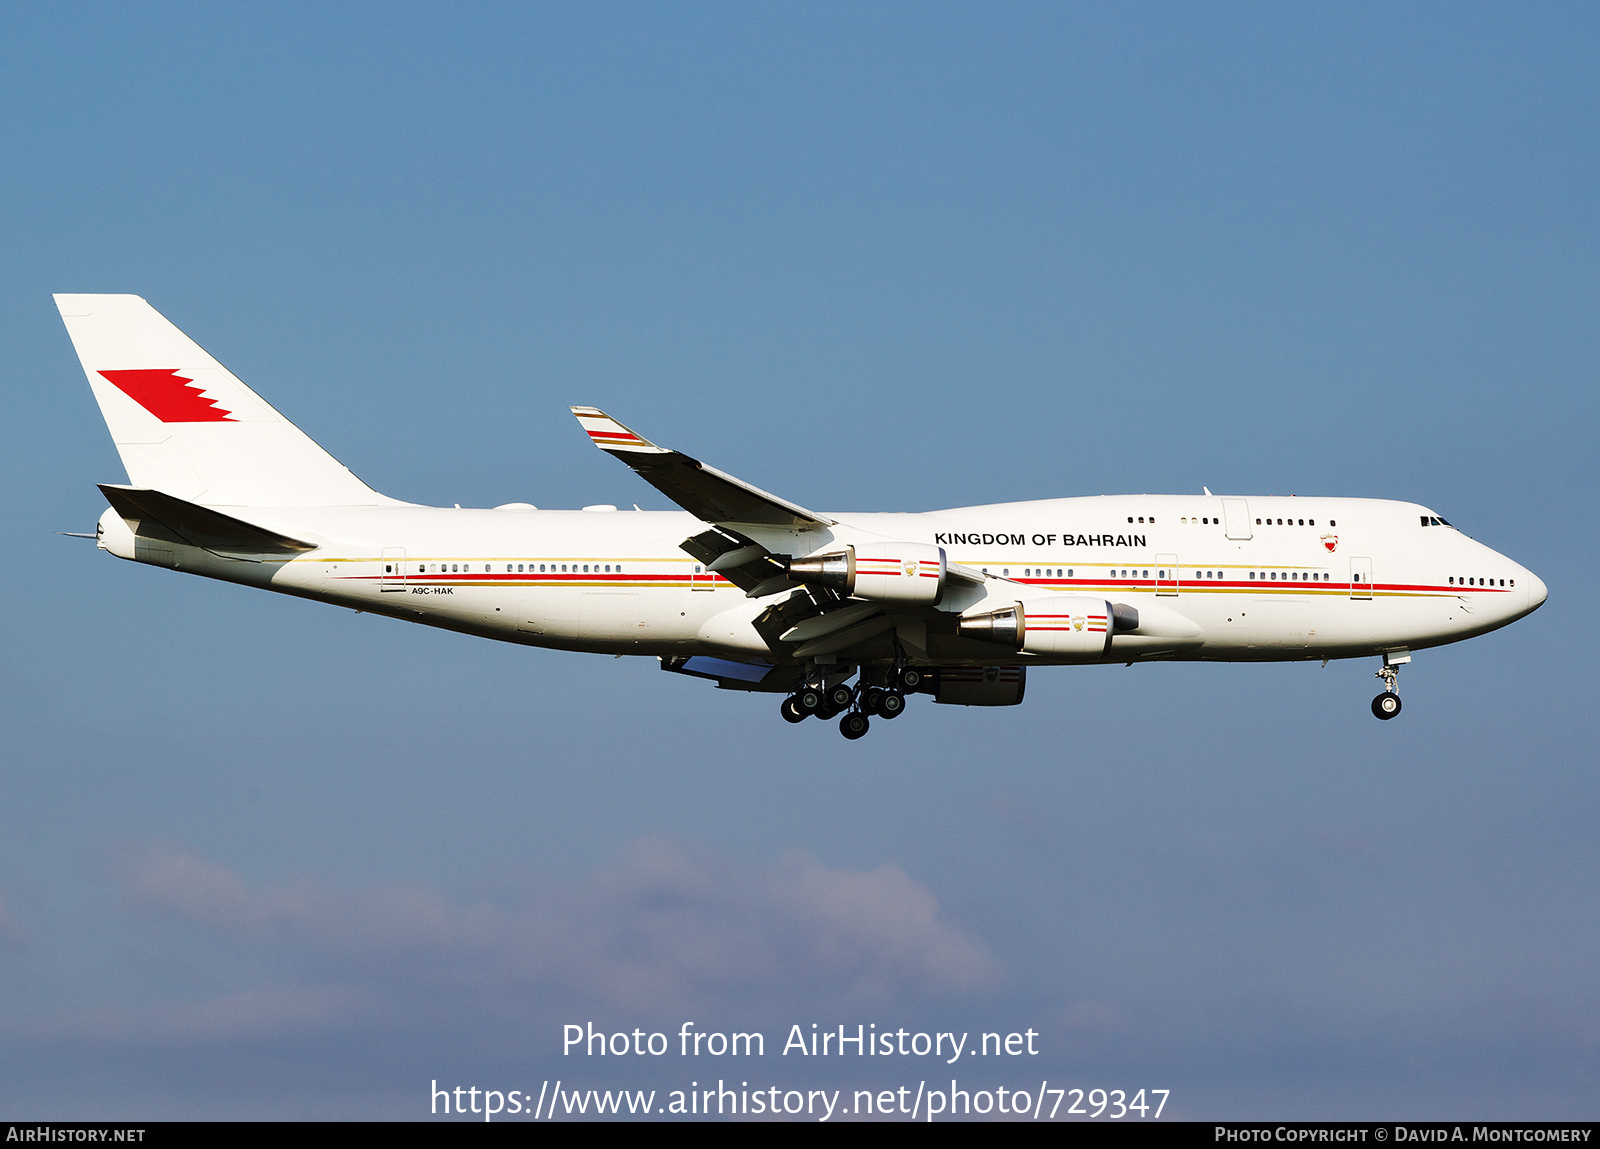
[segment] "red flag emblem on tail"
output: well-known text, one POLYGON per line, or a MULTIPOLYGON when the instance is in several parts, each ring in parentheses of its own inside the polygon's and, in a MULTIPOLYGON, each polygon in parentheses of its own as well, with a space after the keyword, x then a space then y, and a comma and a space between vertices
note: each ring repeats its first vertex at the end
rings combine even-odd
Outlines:
POLYGON ((204 396, 201 389, 192 385, 192 380, 178 374, 176 370, 158 369, 99 371, 102 376, 164 423, 232 421, 230 411, 221 408, 204 396))

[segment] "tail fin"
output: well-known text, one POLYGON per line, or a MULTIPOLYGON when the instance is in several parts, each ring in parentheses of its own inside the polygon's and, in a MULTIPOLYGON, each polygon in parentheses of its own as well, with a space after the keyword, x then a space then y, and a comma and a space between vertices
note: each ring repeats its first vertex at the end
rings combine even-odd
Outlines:
POLYGON ((212 506, 302 506, 390 504, 394 501, 372 490, 137 295, 58 294, 54 298, 133 486, 164 492, 186 501, 212 506))

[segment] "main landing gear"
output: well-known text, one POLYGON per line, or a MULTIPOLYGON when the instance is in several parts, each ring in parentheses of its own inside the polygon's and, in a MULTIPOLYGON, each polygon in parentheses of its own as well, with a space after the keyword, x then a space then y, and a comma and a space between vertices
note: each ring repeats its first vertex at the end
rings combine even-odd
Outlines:
POLYGON ((1392 719, 1400 713, 1402 705, 1398 690, 1398 666, 1410 662, 1410 655, 1406 651, 1385 653, 1382 668, 1374 675, 1384 682, 1384 691, 1374 698, 1371 705, 1372 712, 1378 718, 1384 720, 1392 719))
POLYGON ((842 714, 839 724, 841 735, 850 740, 860 739, 869 731, 871 716, 892 720, 905 711, 906 692, 922 687, 926 673, 915 668, 903 667, 889 672, 886 686, 867 685, 864 674, 854 686, 841 683, 825 688, 807 685, 783 701, 780 708, 781 716, 790 723, 799 723, 812 716, 827 720, 842 714))

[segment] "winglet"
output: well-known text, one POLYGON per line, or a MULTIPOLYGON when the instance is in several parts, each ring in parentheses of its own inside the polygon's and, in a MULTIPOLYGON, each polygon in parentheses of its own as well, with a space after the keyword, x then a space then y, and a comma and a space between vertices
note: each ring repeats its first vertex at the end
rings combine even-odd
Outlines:
POLYGON ((666 449, 658 447, 597 408, 572 405, 571 410, 593 442, 603 450, 657 453, 668 453, 666 449))

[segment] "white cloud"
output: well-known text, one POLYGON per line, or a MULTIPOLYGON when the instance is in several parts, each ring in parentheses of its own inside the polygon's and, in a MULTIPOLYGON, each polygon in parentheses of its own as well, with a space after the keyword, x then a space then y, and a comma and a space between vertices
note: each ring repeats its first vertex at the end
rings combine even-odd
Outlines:
POLYGON ((531 1017, 561 1007, 661 1017, 695 1009, 732 1017, 798 1005, 876 1005, 974 990, 993 982, 997 963, 985 947, 943 919, 934 895, 891 864, 863 872, 830 868, 802 853, 759 865, 742 864, 659 839, 637 843, 619 863, 511 906, 453 899, 438 891, 407 885, 346 892, 309 880, 275 888, 256 886, 205 858, 173 847, 149 850, 128 862, 124 874, 129 901, 155 924, 182 925, 237 953, 241 969, 266 963, 293 976, 174 1008, 79 1017, 68 1030, 113 1041, 226 1039, 417 1022, 419 1018, 531 1017))

